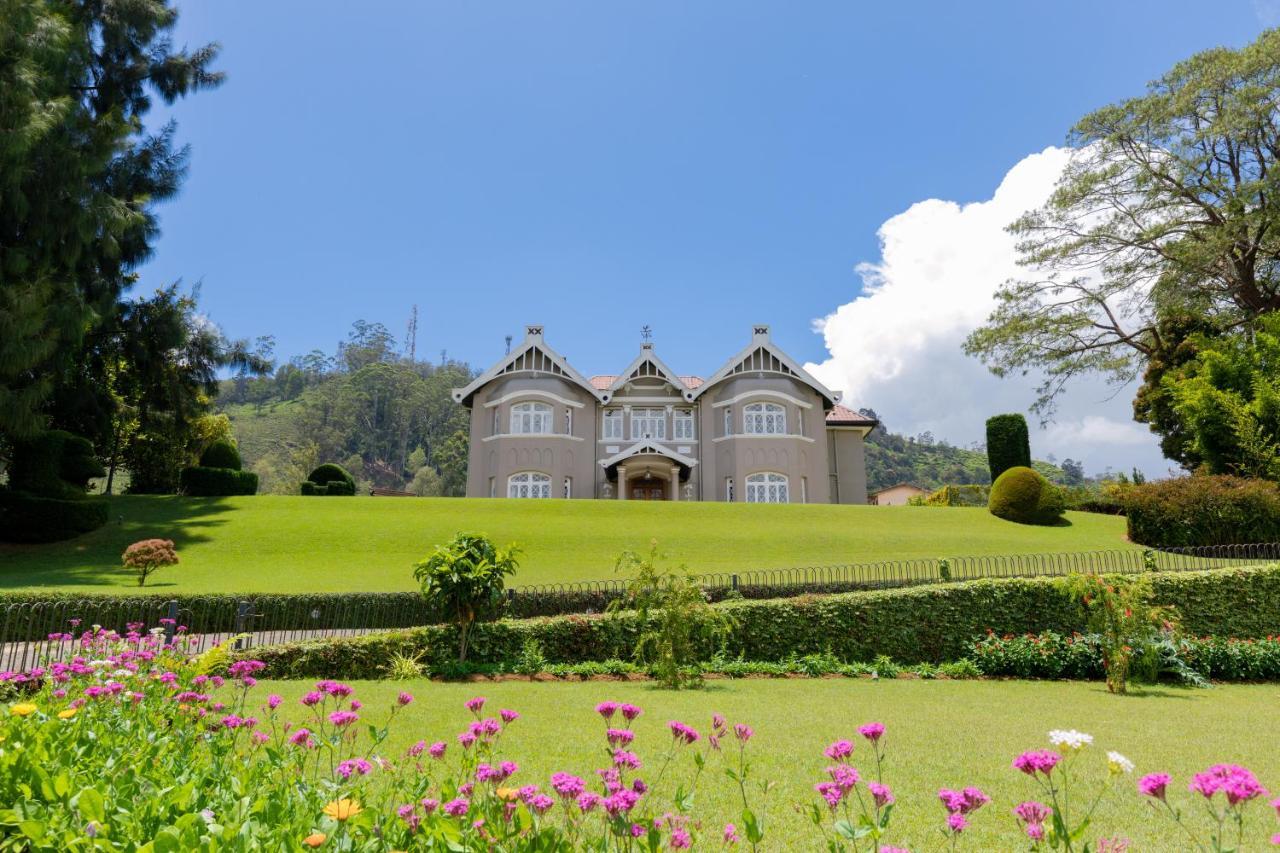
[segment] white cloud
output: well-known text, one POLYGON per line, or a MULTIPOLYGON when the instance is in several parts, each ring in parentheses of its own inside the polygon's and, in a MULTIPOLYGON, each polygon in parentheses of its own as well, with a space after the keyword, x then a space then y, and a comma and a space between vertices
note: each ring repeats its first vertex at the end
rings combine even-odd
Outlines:
MULTIPOLYGON (((961 446, 983 440, 985 418, 997 412, 1026 411, 1035 398, 1035 377, 995 377, 961 350, 962 339, 988 317, 997 285, 1018 273, 1014 238, 1004 228, 1021 214, 1045 202, 1070 155, 1069 149, 1050 148, 1019 161, 1006 175, 990 200, 965 204, 934 199, 918 202, 880 227, 881 258, 856 268, 863 281, 862 293, 814 324, 831 355, 825 362, 805 366, 829 387, 843 390, 849 404, 876 409, 891 430, 909 435, 927 431, 961 446)), ((1033 454, 1083 459, 1089 472, 1138 466, 1149 474, 1163 474, 1172 466, 1160 454, 1156 438, 1130 418, 1133 388, 1115 389, 1098 379, 1077 381, 1060 402, 1058 419, 1046 430, 1033 430, 1033 454)))

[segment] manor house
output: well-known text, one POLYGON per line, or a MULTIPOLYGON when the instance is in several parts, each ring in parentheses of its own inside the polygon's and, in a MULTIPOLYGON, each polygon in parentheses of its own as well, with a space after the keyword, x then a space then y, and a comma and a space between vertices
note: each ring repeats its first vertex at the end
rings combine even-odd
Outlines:
POLYGON ((468 386, 452 391, 455 401, 471 410, 467 497, 483 497, 866 504, 864 438, 877 421, 841 405, 839 395, 827 389, 771 341, 768 326, 754 326, 749 344, 708 378, 679 374, 667 367, 646 340, 635 359, 619 374, 583 376, 545 342, 541 326, 528 326, 524 340, 468 386))

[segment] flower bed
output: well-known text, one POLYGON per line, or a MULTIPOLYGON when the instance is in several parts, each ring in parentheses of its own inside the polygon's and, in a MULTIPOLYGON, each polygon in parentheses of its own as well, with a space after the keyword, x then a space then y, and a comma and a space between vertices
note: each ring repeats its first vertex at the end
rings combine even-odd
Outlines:
MULTIPOLYGON (((541 779, 526 778, 505 734, 521 724, 518 710, 492 708, 482 696, 468 701, 455 729, 393 753, 384 747, 413 695, 401 692, 386 708, 366 709, 348 684, 324 679, 295 703, 259 693, 260 662, 237 661, 221 676, 207 672, 216 658, 185 656, 183 638, 166 647, 159 635, 134 632, 124 638, 100 631, 79 636, 77 656, 27 673, 3 673, 0 681, 17 694, 0 723, 0 843, 12 849, 49 850, 151 846, 152 850, 223 849, 471 850, 672 849, 736 846, 769 849, 822 846, 837 850, 904 851, 893 821, 893 733, 874 721, 827 745, 813 743, 811 787, 794 805, 811 816, 810 837, 776 837, 760 818, 774 787, 751 770, 758 743, 750 723, 712 715, 706 724, 671 720, 657 742, 644 742, 631 724, 645 712, 636 705, 602 701, 597 732, 565 734, 595 740, 600 748, 599 766, 564 767, 541 779), (712 825, 699 818, 697 791, 726 785, 741 806, 733 823, 712 825)), ((1150 773, 1134 783, 1132 763, 1117 753, 1098 754, 1086 733, 1055 730, 1043 748, 1015 756, 1007 773, 1022 774, 1031 799, 999 803, 974 786, 937 789, 936 839, 957 848, 975 822, 1008 826, 1008 848, 1028 843, 1034 848, 1117 850, 1119 827, 1095 828, 1089 822, 1097 803, 1108 797, 1145 798, 1170 817, 1170 841, 1185 831, 1215 848, 1255 849, 1275 825, 1254 802, 1266 793, 1246 768, 1219 764, 1192 778, 1184 795, 1165 773, 1150 773), (1208 818, 1182 818, 1181 802, 1193 800, 1208 818)))

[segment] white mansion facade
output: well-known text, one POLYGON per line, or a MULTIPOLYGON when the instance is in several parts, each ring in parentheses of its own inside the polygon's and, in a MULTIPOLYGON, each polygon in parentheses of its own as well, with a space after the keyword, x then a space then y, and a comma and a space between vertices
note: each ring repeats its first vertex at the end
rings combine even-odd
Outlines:
POLYGON ((620 374, 584 377, 544 342, 541 326, 530 326, 522 343, 466 387, 452 391, 455 401, 471 410, 468 497, 573 498, 866 504, 867 498, 863 439, 877 422, 839 404, 838 398, 771 342, 767 326, 754 326, 750 343, 708 378, 676 374, 660 360, 647 341, 634 361, 620 374))

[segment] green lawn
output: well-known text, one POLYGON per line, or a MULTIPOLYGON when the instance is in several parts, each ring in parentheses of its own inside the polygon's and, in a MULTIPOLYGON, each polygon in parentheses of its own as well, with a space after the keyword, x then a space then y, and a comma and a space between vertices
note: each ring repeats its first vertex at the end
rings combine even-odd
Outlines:
MULTIPOLYGON (((755 727, 750 746, 756 777, 778 782, 765 808, 769 850, 814 849, 816 843, 796 843, 794 832, 814 841, 806 819, 796 814, 792 804, 813 802, 812 784, 823 780, 823 748, 838 737, 857 740, 856 725, 875 720, 888 726, 886 779, 898 799, 890 842, 920 850, 942 849, 937 831, 945 815, 935 796, 939 787, 979 786, 994 800, 974 816, 964 850, 1021 849, 1009 810, 1023 799, 1038 799, 1030 780, 1011 767, 1012 758, 1025 749, 1046 747, 1048 729, 1075 728, 1095 736, 1094 745, 1081 755, 1077 765, 1090 783, 1105 776, 1105 751, 1117 750, 1138 765, 1135 775, 1121 779, 1096 812, 1094 839, 1103 834, 1129 837, 1137 850, 1183 849, 1170 823, 1157 820, 1135 791, 1136 776, 1157 770, 1174 774, 1169 797, 1199 819, 1200 811, 1185 791, 1189 775, 1217 762, 1240 763, 1252 769, 1270 790, 1280 790, 1280 753, 1261 731, 1280 701, 1280 685, 1233 685, 1198 691, 1162 688, 1127 697, 1110 696, 1101 685, 1073 682, 842 680, 714 681, 704 690, 674 693, 642 683, 496 683, 366 682, 354 684, 370 721, 379 722, 399 689, 407 689, 417 697, 397 722, 385 752, 398 753, 418 739, 452 741, 469 718, 461 703, 475 694, 489 697, 491 709, 511 708, 523 713, 505 738, 502 753, 522 765, 513 782, 546 784, 549 774, 562 769, 587 778, 601 765, 602 723, 592 708, 606 698, 642 706, 634 747, 652 774, 667 743, 666 721, 679 718, 705 733, 712 711, 755 727)), ((714 759, 698 790, 697 811, 715 829, 738 813, 736 788, 719 774, 720 763, 714 759)), ((1253 842, 1242 849, 1262 849, 1277 825, 1264 800, 1252 805, 1253 842)), ((310 684, 278 681, 262 687, 286 695, 286 719, 300 719, 296 699, 310 684)), ((864 774, 873 770, 868 749, 859 743, 854 762, 864 774)))
POLYGON ((149 584, 159 591, 383 591, 412 589, 411 567, 434 546, 461 530, 484 532, 501 542, 517 542, 525 549, 516 585, 611 578, 615 556, 624 549, 643 549, 655 538, 664 552, 698 573, 964 555, 1076 551, 1125 548, 1123 518, 1070 512, 1066 525, 1034 528, 996 519, 983 509, 950 508, 591 501, 520 501, 479 499, 246 497, 212 499, 113 497, 108 526, 72 541, 38 546, 0 546, 0 589, 45 588, 130 592, 133 580, 117 568, 124 546, 141 538, 162 537, 176 541, 182 564, 159 572, 149 584))

